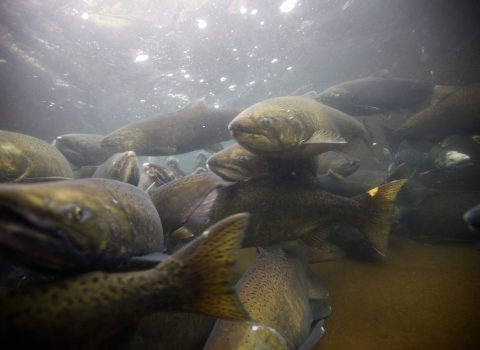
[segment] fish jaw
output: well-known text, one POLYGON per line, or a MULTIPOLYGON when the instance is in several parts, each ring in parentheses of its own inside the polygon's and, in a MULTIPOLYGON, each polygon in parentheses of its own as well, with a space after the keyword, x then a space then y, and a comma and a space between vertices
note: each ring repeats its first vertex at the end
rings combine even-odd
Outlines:
POLYGON ((125 153, 123 158, 120 162, 119 172, 120 180, 123 182, 130 183, 135 186, 138 185, 139 175, 136 156, 135 152, 129 151, 125 153))
POLYGON ((70 163, 75 165, 80 164, 86 164, 86 160, 81 151, 76 148, 74 144, 67 139, 61 136, 59 136, 53 141, 52 145, 56 147, 67 159, 70 163))
POLYGON ((250 178, 249 176, 245 175, 242 168, 235 165, 234 164, 220 163, 215 160, 212 160, 207 163, 208 168, 216 174, 229 181, 244 181, 250 178))
POLYGON ((470 158, 468 155, 464 154, 454 151, 450 151, 446 153, 445 158, 445 169, 450 170, 461 166, 470 164, 470 158))
POLYGON ((86 254, 75 247, 62 229, 58 227, 51 218, 42 218, 22 208, 2 207, 0 210, 0 252, 2 256, 8 259, 30 268, 58 272, 70 270, 76 271, 81 269, 80 262, 76 259, 86 254))
POLYGON ((295 134, 297 130, 294 117, 290 115, 288 111, 274 104, 270 103, 260 102, 250 107, 243 111, 236 117, 232 121, 228 127, 232 137, 244 148, 254 153, 283 151, 282 150, 296 146, 299 143, 295 134))

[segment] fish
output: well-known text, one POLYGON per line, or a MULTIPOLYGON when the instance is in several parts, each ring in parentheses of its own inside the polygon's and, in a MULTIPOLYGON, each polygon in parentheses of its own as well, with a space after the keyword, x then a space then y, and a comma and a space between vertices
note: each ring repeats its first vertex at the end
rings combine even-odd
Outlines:
POLYGON ((328 297, 328 292, 324 284, 310 269, 303 249, 299 246, 284 248, 286 260, 271 252, 260 248, 260 254, 236 285, 239 298, 251 318, 251 322, 234 322, 223 320, 218 320, 204 348, 205 350, 216 349, 297 349, 301 348, 310 349, 302 346, 306 343, 314 345, 324 333, 322 323, 310 333, 312 322, 326 318, 331 312, 330 306, 319 300, 328 297), (275 346, 270 343, 272 339, 276 342, 275 346))
POLYGON ((15 344, 15 347, 26 347, 84 349, 117 348, 130 340, 140 319, 159 311, 174 311, 191 312, 236 321, 249 320, 248 315, 242 306, 231 283, 231 276, 237 253, 248 219, 248 214, 242 213, 230 217, 210 228, 181 251, 149 270, 136 272, 118 273, 108 273, 97 271, 42 285, 22 288, 0 292, 0 335, 6 344, 15 344))
POLYGON ((207 163, 209 169, 226 180, 229 181, 247 181, 251 179, 269 175, 268 167, 265 158, 249 151, 244 148, 237 143, 236 143, 216 153, 208 158, 207 163))
POLYGON ((463 219, 464 214, 471 208, 480 202, 480 191, 453 191, 431 190, 422 198, 417 199, 415 206, 402 206, 399 212, 399 222, 408 228, 412 236, 425 235, 429 237, 428 243, 433 244, 445 239, 450 240, 471 240, 475 241, 480 239, 479 235, 470 231, 468 225, 463 219))
POLYGON ((322 103, 336 109, 353 116, 366 116, 380 114, 387 111, 395 111, 403 109, 416 109, 436 96, 456 90, 456 87, 435 85, 433 81, 426 81, 411 79, 393 78, 389 71, 385 69, 373 74, 366 78, 348 81, 337 84, 319 93, 319 98, 322 103))
POLYGON ((470 158, 468 155, 442 147, 433 147, 430 152, 423 152, 413 149, 404 150, 396 154, 391 165, 405 163, 408 170, 411 174, 418 172, 422 174, 433 171, 450 171, 470 164, 470 158))
POLYGON ((472 135, 476 134, 480 132, 480 88, 480 84, 475 84, 466 87, 460 88, 441 100, 411 117, 402 125, 395 130, 391 130, 385 126, 383 126, 386 133, 389 146, 390 154, 395 157, 398 148, 403 141, 407 140, 411 146, 420 151, 425 152, 431 149, 434 143, 441 141, 448 136, 457 134, 472 135))
MULTIPOLYGON (((139 170, 136 155, 132 150, 127 152, 117 153, 112 156, 102 164, 96 168, 91 177, 94 178, 102 178, 115 180, 131 184, 132 186, 137 186, 139 182, 139 170)), ((82 167, 83 170, 86 167, 82 167)))
POLYGON ((185 176, 183 172, 174 167, 166 166, 160 164, 147 162, 142 165, 144 172, 140 180, 141 184, 139 182, 139 188, 146 190, 151 184, 155 183, 154 187, 158 187, 175 180, 185 176))
POLYGON ((116 149, 117 152, 128 151, 133 151, 139 156, 161 156, 181 154, 201 149, 218 142, 226 141, 231 138, 227 128, 232 119, 240 113, 242 109, 209 109, 204 100, 196 100, 182 110, 159 116, 144 119, 125 126, 107 135, 99 141, 102 147, 116 149))
POLYGON ((196 169, 201 167, 202 168, 206 169, 207 167, 206 163, 209 156, 208 156, 203 152, 197 152, 199 153, 195 154, 193 167, 192 172, 195 172, 196 169))
POLYGON ((65 157, 71 164, 78 168, 85 166, 98 166, 102 164, 116 152, 101 147, 99 140, 103 138, 103 135, 93 134, 65 134, 57 137, 52 143, 65 157))
POLYGON ((207 173, 190 175, 170 182, 160 187, 151 189, 148 194, 162 220, 162 226, 165 237, 165 241, 168 242, 171 235, 188 221, 192 223, 205 224, 209 221, 209 214, 216 197, 216 189, 232 184, 224 180, 213 172, 207 173))
POLYGON ((171 168, 176 169, 176 172, 179 174, 177 175, 182 177, 186 175, 183 171, 180 166, 180 162, 178 158, 171 156, 169 156, 166 161, 166 166, 170 167, 171 168))
POLYGON ((467 211, 463 216, 464 221, 468 223, 470 229, 475 232, 480 234, 480 204, 479 204, 467 211))
POLYGON ((242 147, 256 154, 283 159, 309 158, 328 151, 337 150, 349 153, 354 150, 348 148, 358 146, 354 141, 362 139, 374 156, 373 146, 369 140, 369 132, 363 124, 344 113, 319 103, 314 99, 315 95, 309 94, 302 96, 290 96, 271 98, 260 102, 244 110, 230 123, 228 127, 232 136, 242 147))
POLYGON ((350 198, 362 194, 379 185, 393 181, 407 178, 407 173, 405 165, 400 165, 391 173, 386 177, 382 175, 377 177, 373 171, 368 173, 373 173, 371 178, 363 181, 356 181, 347 176, 346 178, 330 170, 328 174, 322 175, 317 174, 314 184, 315 187, 336 195, 350 198))
POLYGON ((0 130, 0 182, 25 182, 31 179, 62 179, 73 178, 73 172, 66 158, 54 147, 48 143, 34 137, 18 133, 0 130))
MULTIPOLYGON (((314 187, 310 185, 266 185, 260 182, 240 182, 217 190, 217 195, 210 216, 210 222, 216 222, 236 212, 247 212, 251 214, 250 224, 243 242, 243 247, 266 247, 279 242, 300 239, 310 247, 318 248, 325 242, 335 223, 339 220, 343 220, 358 228, 363 235, 369 240, 376 251, 385 256, 387 252, 387 240, 390 227, 390 221, 394 213, 396 196, 406 180, 397 180, 371 189, 364 194, 351 198, 340 197, 314 187)), ((196 228, 188 223, 187 227, 193 231, 202 230, 202 226, 196 228)))
POLYGON ((51 183, 0 185, 0 256, 13 262, 32 269, 52 273, 63 274, 78 273, 97 270, 113 271, 126 267, 137 257, 157 252, 163 252, 164 246, 162 224, 155 208, 147 194, 138 188, 126 183, 105 179, 84 179, 51 183))
POLYGON ((340 153, 332 151, 322 153, 319 157, 317 171, 318 174, 327 174, 330 170, 342 176, 346 177, 352 174, 357 171, 360 167, 360 160, 355 158, 347 157, 340 153))
POLYGON ((317 170, 317 161, 315 157, 296 159, 280 159, 263 156, 253 153, 245 149, 237 143, 236 143, 211 156, 207 161, 208 167, 214 172, 228 181, 249 181, 253 179, 265 179, 277 184, 286 183, 308 183, 314 181, 317 170))

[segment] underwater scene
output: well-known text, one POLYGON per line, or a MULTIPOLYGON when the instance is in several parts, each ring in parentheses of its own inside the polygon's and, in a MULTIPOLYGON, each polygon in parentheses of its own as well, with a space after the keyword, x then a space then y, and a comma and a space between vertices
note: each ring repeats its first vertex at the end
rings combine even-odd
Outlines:
POLYGON ((0 0, 0 329, 1 349, 72 349, 265 350, 480 349, 480 2, 441 0, 0 0))

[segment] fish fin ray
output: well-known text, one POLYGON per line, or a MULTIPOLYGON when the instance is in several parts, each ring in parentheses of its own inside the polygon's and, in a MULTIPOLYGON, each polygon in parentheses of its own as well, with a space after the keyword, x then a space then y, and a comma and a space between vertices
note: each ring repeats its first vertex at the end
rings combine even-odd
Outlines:
POLYGON ((387 248, 388 235, 390 231, 391 223, 395 208, 395 201, 398 193, 407 180, 397 180, 374 188, 363 194, 352 198, 362 205, 363 209, 357 222, 351 222, 352 225, 356 226, 372 245, 374 249, 384 256, 386 256, 387 248))
POLYGON ((261 253, 263 249, 263 251, 267 251, 285 260, 287 259, 286 253, 285 252, 281 245, 277 244, 270 244, 268 245, 263 245, 258 248, 259 252, 261 253))
POLYGON ((313 348, 320 338, 324 335, 325 331, 323 327, 324 321, 325 320, 320 320, 322 321, 317 322, 313 328, 309 336, 306 340, 298 349, 299 350, 309 350, 313 348))
POLYGON ((324 319, 330 315, 331 313, 331 309, 330 305, 321 301, 316 300, 312 300, 309 302, 312 313, 312 317, 313 321, 324 319))
POLYGON ((326 286, 322 280, 314 273, 308 265, 307 266, 306 272, 307 278, 307 283, 308 293, 309 299, 313 300, 324 299, 328 298, 329 294, 326 286))
POLYGON ((309 139, 301 143, 304 144, 327 143, 338 144, 344 144, 348 142, 338 134, 332 131, 322 129, 315 132, 313 134, 309 139))
POLYGON ((317 226, 306 234, 300 236, 301 240, 310 247, 317 248, 321 247, 325 243, 326 239, 331 233, 334 222, 322 222, 321 226, 317 226))
POLYGON ((212 190, 205 198, 201 204, 197 208, 191 216, 189 217, 188 222, 192 224, 196 224, 201 225, 209 223, 211 213, 218 194, 217 190, 212 190))
POLYGON ((308 251, 309 261, 307 261, 311 264, 321 262, 336 260, 343 258, 346 254, 345 250, 338 246, 328 241, 318 248, 307 247, 308 251))
POLYGON ((193 237, 194 235, 187 227, 183 226, 173 232, 170 236, 171 239, 180 239, 178 240, 187 239, 193 237))
POLYGON ((432 95, 430 106, 436 105, 445 99, 452 94, 462 88, 454 86, 453 86, 436 85, 433 89, 434 91, 432 95))
POLYGON ((163 274, 171 269, 182 272, 176 276, 176 280, 172 280, 172 284, 183 284, 182 293, 178 293, 177 297, 182 301, 184 312, 193 312, 209 316, 235 321, 249 320, 249 316, 243 307, 231 283, 231 279, 249 218, 249 214, 243 213, 227 217, 210 228, 180 251, 155 268, 158 272, 163 274))
POLYGON ((200 109, 208 109, 208 105, 206 103, 204 99, 197 99, 192 102, 182 109, 185 109, 183 110, 200 109))
POLYGON ((407 179, 408 177, 408 172, 407 167, 405 163, 402 163, 388 176, 384 182, 386 183, 397 180, 407 179))

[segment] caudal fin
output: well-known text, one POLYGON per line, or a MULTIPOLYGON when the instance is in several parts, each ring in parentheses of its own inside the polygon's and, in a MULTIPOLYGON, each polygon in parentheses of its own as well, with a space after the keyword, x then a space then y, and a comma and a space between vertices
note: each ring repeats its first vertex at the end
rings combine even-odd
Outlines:
POLYGON ((239 300, 231 281, 233 270, 248 222, 249 214, 243 213, 230 216, 211 227, 195 240, 173 256, 164 263, 157 266, 157 270, 172 270, 178 277, 172 282, 182 286, 181 291, 178 295, 184 305, 184 311, 192 312, 234 321, 248 320, 249 316, 239 300), (168 262, 169 267, 164 266, 168 262))
POLYGON ((391 224, 391 220, 395 209, 395 200, 398 193, 406 180, 397 180, 372 189, 366 193, 353 198, 363 206, 359 214, 359 220, 355 226, 365 235, 372 245, 374 249, 384 256, 386 256, 387 248, 387 239, 391 224))

